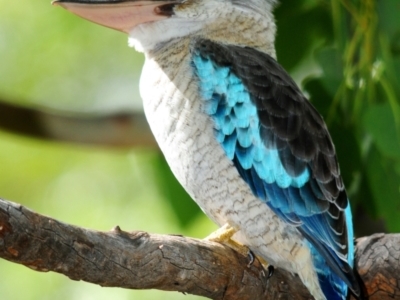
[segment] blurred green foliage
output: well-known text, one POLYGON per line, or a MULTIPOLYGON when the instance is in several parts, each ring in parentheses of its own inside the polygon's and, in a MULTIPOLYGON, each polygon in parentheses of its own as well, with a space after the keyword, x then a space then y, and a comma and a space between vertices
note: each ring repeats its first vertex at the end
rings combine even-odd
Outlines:
MULTIPOLYGON (((400 2, 396 0, 377 1, 373 0, 346 0, 318 1, 298 1, 294 19, 310 16, 296 23, 294 34, 297 40, 309 35, 314 38, 306 44, 300 42, 294 46, 288 32, 280 32, 277 42, 279 61, 289 69, 297 67, 288 51, 305 54, 310 49, 321 74, 308 74, 303 82, 303 89, 309 93, 311 101, 324 116, 335 143, 343 177, 353 206, 353 211, 367 212, 372 218, 384 220, 385 229, 392 232, 400 232, 400 222, 398 218, 400 211, 400 85, 400 23, 398 18, 400 11, 400 2), (281 52, 279 48, 290 49, 281 52), (312 18, 313 13, 319 17, 312 18)), ((355 225, 359 233, 370 233, 375 228, 357 222, 359 215, 355 213, 355 225)), ((282 17, 286 13, 282 4, 282 17)), ((296 63, 301 64, 301 57, 296 63)))
MULTIPOLYGON (((277 47, 278 59, 299 83, 326 120, 336 146, 343 176, 357 217, 359 210, 376 219, 383 219, 388 231, 400 231, 398 216, 400 212, 400 110, 399 106, 400 94, 400 2, 396 0, 283 0, 276 12, 278 27, 277 47)), ((199 211, 173 177, 159 153, 144 150, 113 150, 37 141, 0 132, 0 196, 23 204, 39 212, 72 224, 106 231, 117 224, 127 230, 144 230, 161 233, 177 233, 199 237, 204 236, 215 228, 199 211)), ((127 111, 140 108, 138 81, 143 57, 126 46, 126 36, 84 21, 50 5, 48 1, 35 1, 21 0, 14 2, 0 0, 0 98, 26 105, 36 105, 72 111, 127 111)), ((74 282, 58 274, 43 274, 0 260, 0 271, 3 275, 0 283, 1 299, 160 299, 199 299, 199 297, 153 291, 133 291, 105 288, 81 282, 74 282)), ((355 224, 363 228, 367 224, 355 224)))

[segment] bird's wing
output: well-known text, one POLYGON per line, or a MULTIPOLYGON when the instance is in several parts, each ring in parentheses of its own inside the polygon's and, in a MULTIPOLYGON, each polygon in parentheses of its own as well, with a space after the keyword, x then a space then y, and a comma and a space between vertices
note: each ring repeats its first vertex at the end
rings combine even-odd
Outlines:
POLYGON ((197 40, 192 46, 192 63, 198 78, 205 111, 214 120, 216 137, 242 177, 247 183, 258 198, 263 201, 281 218, 299 230, 330 267, 357 295, 358 286, 351 267, 353 263, 352 225, 350 208, 337 161, 333 144, 323 119, 301 92, 295 83, 283 68, 269 55, 248 47, 218 44, 208 40, 197 40))

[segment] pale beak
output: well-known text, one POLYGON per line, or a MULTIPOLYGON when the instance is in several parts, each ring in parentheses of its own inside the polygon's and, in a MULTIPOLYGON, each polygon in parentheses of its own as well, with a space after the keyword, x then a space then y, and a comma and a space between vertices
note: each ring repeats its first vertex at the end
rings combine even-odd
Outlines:
POLYGON ((155 0, 151 1, 133 0, 57 0, 52 2, 53 5, 58 5, 81 17, 98 24, 127 33, 128 33, 136 26, 140 24, 165 19, 173 15, 173 6, 181 1, 155 0))

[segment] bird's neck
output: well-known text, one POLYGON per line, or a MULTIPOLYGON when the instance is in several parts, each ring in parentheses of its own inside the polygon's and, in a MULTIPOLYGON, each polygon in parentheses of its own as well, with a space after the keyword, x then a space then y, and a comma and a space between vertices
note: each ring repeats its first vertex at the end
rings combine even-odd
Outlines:
POLYGON ((275 52, 275 40, 276 28, 274 19, 272 14, 267 13, 264 15, 252 15, 252 18, 248 15, 235 14, 210 24, 205 28, 202 38, 208 39, 223 44, 230 45, 234 45, 253 48, 263 52, 267 53, 273 57, 276 57, 275 52))
MULTIPOLYGON (((164 21, 143 24, 130 33, 130 45, 134 47, 139 51, 145 53, 147 58, 151 58, 157 60, 165 57, 169 49, 178 45, 190 45, 192 40, 203 39, 207 39, 219 43, 253 48, 275 57, 275 46, 274 48, 276 28, 274 18, 271 12, 267 11, 262 14, 250 14, 243 11, 235 10, 228 10, 217 18, 212 18, 212 20, 204 22, 174 19, 168 19, 164 21)), ((190 46, 185 49, 190 51, 190 46)), ((174 49, 174 54, 178 49, 174 49)))

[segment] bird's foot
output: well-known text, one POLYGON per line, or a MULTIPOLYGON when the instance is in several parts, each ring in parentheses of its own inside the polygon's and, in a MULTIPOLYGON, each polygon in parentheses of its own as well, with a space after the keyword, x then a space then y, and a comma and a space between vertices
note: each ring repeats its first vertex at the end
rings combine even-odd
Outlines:
POLYGON ((250 258, 250 265, 252 264, 254 260, 254 256, 248 247, 236 241, 232 240, 232 236, 238 231, 232 227, 228 224, 225 224, 225 225, 215 231, 205 238, 205 240, 216 242, 223 244, 229 247, 246 257, 250 258))
POLYGON ((215 242, 223 244, 229 247, 244 256, 249 258, 249 262, 248 267, 250 267, 254 262, 256 258, 264 266, 268 266, 268 279, 272 275, 273 271, 273 267, 267 263, 268 262, 260 257, 255 255, 248 247, 232 239, 232 236, 238 231, 228 224, 226 224, 213 232, 204 239, 206 240, 215 242))
POLYGON ((249 256, 250 250, 248 247, 231 239, 233 235, 238 231, 236 230, 228 224, 225 224, 225 225, 213 232, 208 236, 204 239, 206 240, 215 242, 223 244, 231 248, 237 252, 238 252, 244 256, 249 256))
POLYGON ((268 279, 273 275, 274 271, 274 267, 268 264, 265 260, 260 257, 255 255, 248 247, 236 241, 232 240, 232 236, 238 231, 232 227, 228 224, 226 224, 215 231, 205 238, 205 240, 211 241, 223 244, 229 247, 244 256, 249 258, 249 262, 247 266, 249 267, 253 264, 256 258, 263 266, 263 267, 267 267, 268 273, 267 275, 263 270, 264 277, 268 279))
POLYGON ((270 265, 268 265, 268 275, 267 277, 268 279, 273 276, 275 270, 274 266, 270 265))

